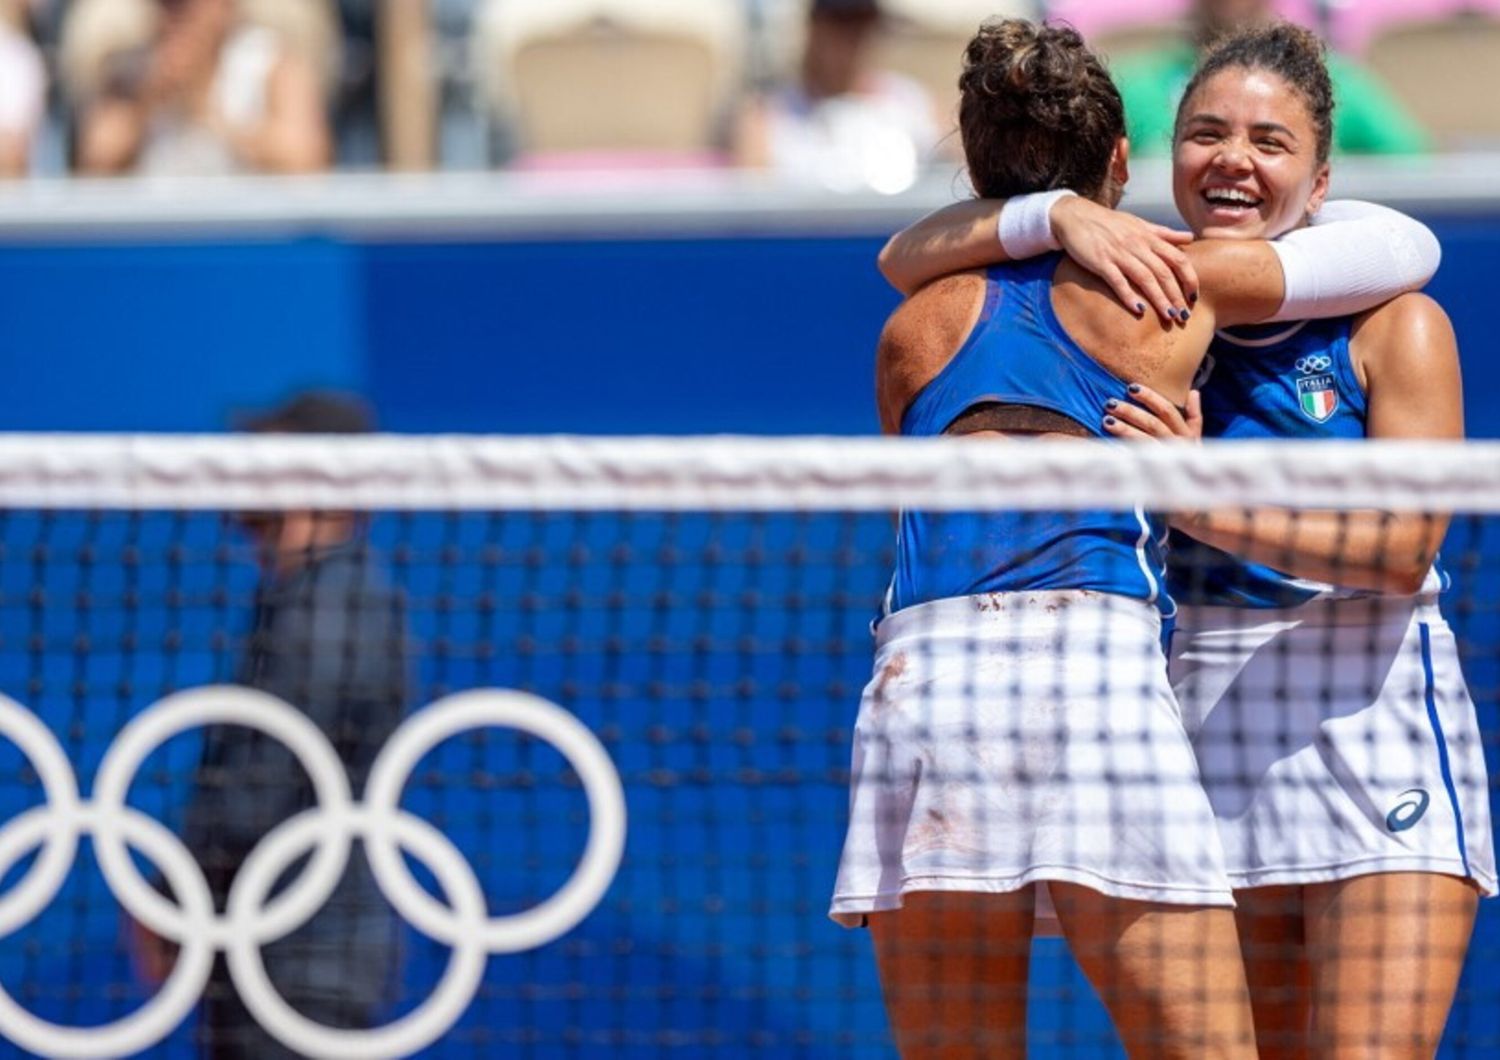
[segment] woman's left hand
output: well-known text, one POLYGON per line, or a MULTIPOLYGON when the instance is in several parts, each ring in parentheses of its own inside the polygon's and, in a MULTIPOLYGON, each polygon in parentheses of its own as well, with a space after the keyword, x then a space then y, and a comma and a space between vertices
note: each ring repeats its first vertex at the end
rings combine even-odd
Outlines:
MULTIPOLYGON (((1181 410, 1157 392, 1142 384, 1131 384, 1129 400, 1112 400, 1107 403, 1103 424, 1105 431, 1118 438, 1134 440, 1171 441, 1199 444, 1202 440, 1203 426, 1200 391, 1190 390, 1185 410, 1181 410)), ((1207 513, 1184 511, 1169 514, 1169 523, 1173 528, 1192 535, 1207 513)))
POLYGON ((1128 400, 1110 400, 1104 409, 1103 428, 1117 438, 1201 442, 1203 430, 1200 393, 1196 390, 1190 391, 1185 410, 1180 410, 1162 395, 1143 384, 1131 384, 1128 400))

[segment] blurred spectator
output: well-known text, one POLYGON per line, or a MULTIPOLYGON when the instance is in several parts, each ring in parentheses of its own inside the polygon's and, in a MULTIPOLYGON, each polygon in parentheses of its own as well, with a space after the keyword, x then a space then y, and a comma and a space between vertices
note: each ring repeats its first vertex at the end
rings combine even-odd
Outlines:
POLYGON ((26 31, 27 11, 24 0, 0 0, 0 178, 21 176, 28 172, 33 144, 44 117, 47 91, 46 71, 40 52, 26 31))
POLYGON ((914 79, 872 68, 872 48, 883 18, 877 0, 812 0, 798 83, 771 92, 747 105, 737 124, 735 154, 740 165, 767 168, 843 191, 867 187, 895 193, 911 185, 939 142, 941 127, 932 98, 914 79))
MULTIPOLYGON (((238 684, 264 691, 303 710, 332 743, 349 772, 353 792, 360 793, 375 757, 403 719, 411 675, 404 599, 364 537, 362 517, 350 512, 281 511, 243 515, 240 521, 257 546, 262 569, 247 648, 240 665, 238 684)), ((371 1027, 388 1004, 400 953, 395 918, 380 893, 358 843, 339 887, 308 924, 262 950, 269 978, 281 996, 300 1013, 327 1026, 350 1029, 371 1027)), ((237 869, 274 826, 317 803, 310 778, 283 744, 244 726, 209 726, 206 735, 182 838, 204 869, 217 907, 222 910, 237 869)), ((204 1055, 220 1060, 274 1060, 295 1056, 259 1027, 239 997, 220 956, 206 988, 201 1029, 204 1055)), ((363 404, 342 394, 306 393, 244 425, 258 433, 345 434, 370 431, 373 420, 363 404)), ((172 948, 142 928, 135 931, 147 977, 160 981, 171 968, 172 948)))
MULTIPOLYGON (((331 149, 323 79, 304 51, 288 46, 281 33, 243 18, 236 0, 154 0, 155 31, 146 45, 102 51, 86 97, 78 102, 77 167, 85 173, 218 174, 241 172, 293 173, 319 170, 329 165, 331 149)), ((93 27, 81 17, 69 31, 86 35, 93 27)), ((123 0, 99 0, 99 4, 124 4, 123 0)))
MULTIPOLYGON (((1112 69, 1125 103, 1130 144, 1137 155, 1166 155, 1170 153, 1177 107, 1197 60, 1199 50, 1225 32, 1254 21, 1275 17, 1271 0, 1195 0, 1190 19, 1192 39, 1159 50, 1121 59, 1112 69)), ((1425 152, 1430 146, 1426 133, 1375 76, 1349 57, 1333 54, 1328 58, 1336 95, 1335 151, 1352 154, 1408 154, 1425 152)))

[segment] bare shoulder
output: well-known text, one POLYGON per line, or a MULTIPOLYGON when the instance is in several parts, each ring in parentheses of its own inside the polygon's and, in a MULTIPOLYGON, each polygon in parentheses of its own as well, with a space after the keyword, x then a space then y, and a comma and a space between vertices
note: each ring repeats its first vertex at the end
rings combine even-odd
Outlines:
POLYGON ((923 287, 903 302, 889 318, 878 342, 876 374, 877 392, 883 429, 892 434, 899 429, 900 418, 913 398, 940 373, 970 335, 983 309, 986 290, 985 273, 974 271, 943 277, 923 287))
POLYGON ((924 286, 904 301, 891 315, 882 334, 882 346, 889 344, 904 349, 950 345, 949 356, 966 339, 981 312, 986 288, 986 278, 983 272, 973 271, 943 277, 924 286))
POLYGON ((1352 342, 1363 348, 1395 346, 1426 348, 1453 343, 1453 328, 1446 311, 1432 297, 1420 292, 1403 294, 1357 318, 1352 333, 1352 342))
POLYGON ((1351 356, 1369 397, 1368 434, 1373 437, 1414 437, 1459 438, 1463 436, 1462 380, 1455 332, 1445 310, 1428 295, 1409 292, 1357 318, 1349 341, 1351 356))
POLYGON ((1456 335, 1446 311, 1431 297, 1418 291, 1402 295, 1356 318, 1351 334, 1350 351, 1358 372, 1367 381, 1372 374, 1411 375, 1456 369, 1458 355, 1456 335))

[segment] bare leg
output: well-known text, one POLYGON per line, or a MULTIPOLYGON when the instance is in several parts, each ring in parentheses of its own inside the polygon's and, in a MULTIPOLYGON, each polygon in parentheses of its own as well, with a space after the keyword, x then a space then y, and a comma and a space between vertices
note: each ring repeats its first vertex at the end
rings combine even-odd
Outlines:
POLYGON ((1305 887, 1304 907, 1308 955, 1313 969, 1313 1037, 1316 1055, 1341 1060, 1427 1060, 1435 1054, 1452 1005, 1477 910, 1477 894, 1468 882, 1454 877, 1423 873, 1388 873, 1305 887))
POLYGON ((1173 905, 1113 899, 1081 886, 1051 882, 1049 886, 1070 949, 1101 997, 1130 1056, 1136 1060, 1255 1060, 1252 1021, 1244 970, 1231 909, 1173 905))
POLYGON ((1312 1056, 1309 1037, 1312 1015, 1312 974, 1305 951, 1302 886, 1274 886, 1243 889, 1235 892, 1237 905, 1235 916, 1244 958, 1255 1025, 1256 1042, 1261 1060, 1307 1060, 1312 1056))
POLYGON ((945 893, 908 894, 903 909, 873 914, 869 917, 886 1007, 898 1048, 904 1060, 960 1060, 1026 1056, 1026 991, 1034 913, 1034 890, 1029 888, 1005 894, 945 893))

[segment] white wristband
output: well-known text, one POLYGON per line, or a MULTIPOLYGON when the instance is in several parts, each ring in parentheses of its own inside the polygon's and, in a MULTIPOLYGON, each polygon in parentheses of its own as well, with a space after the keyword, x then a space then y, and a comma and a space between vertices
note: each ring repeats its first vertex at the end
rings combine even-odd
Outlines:
POLYGON ((1050 212, 1058 201, 1077 194, 1065 189, 1014 196, 1007 200, 1002 208, 998 224, 998 234, 1001 246, 1010 261, 1019 261, 1035 257, 1061 248, 1052 231, 1050 212))

